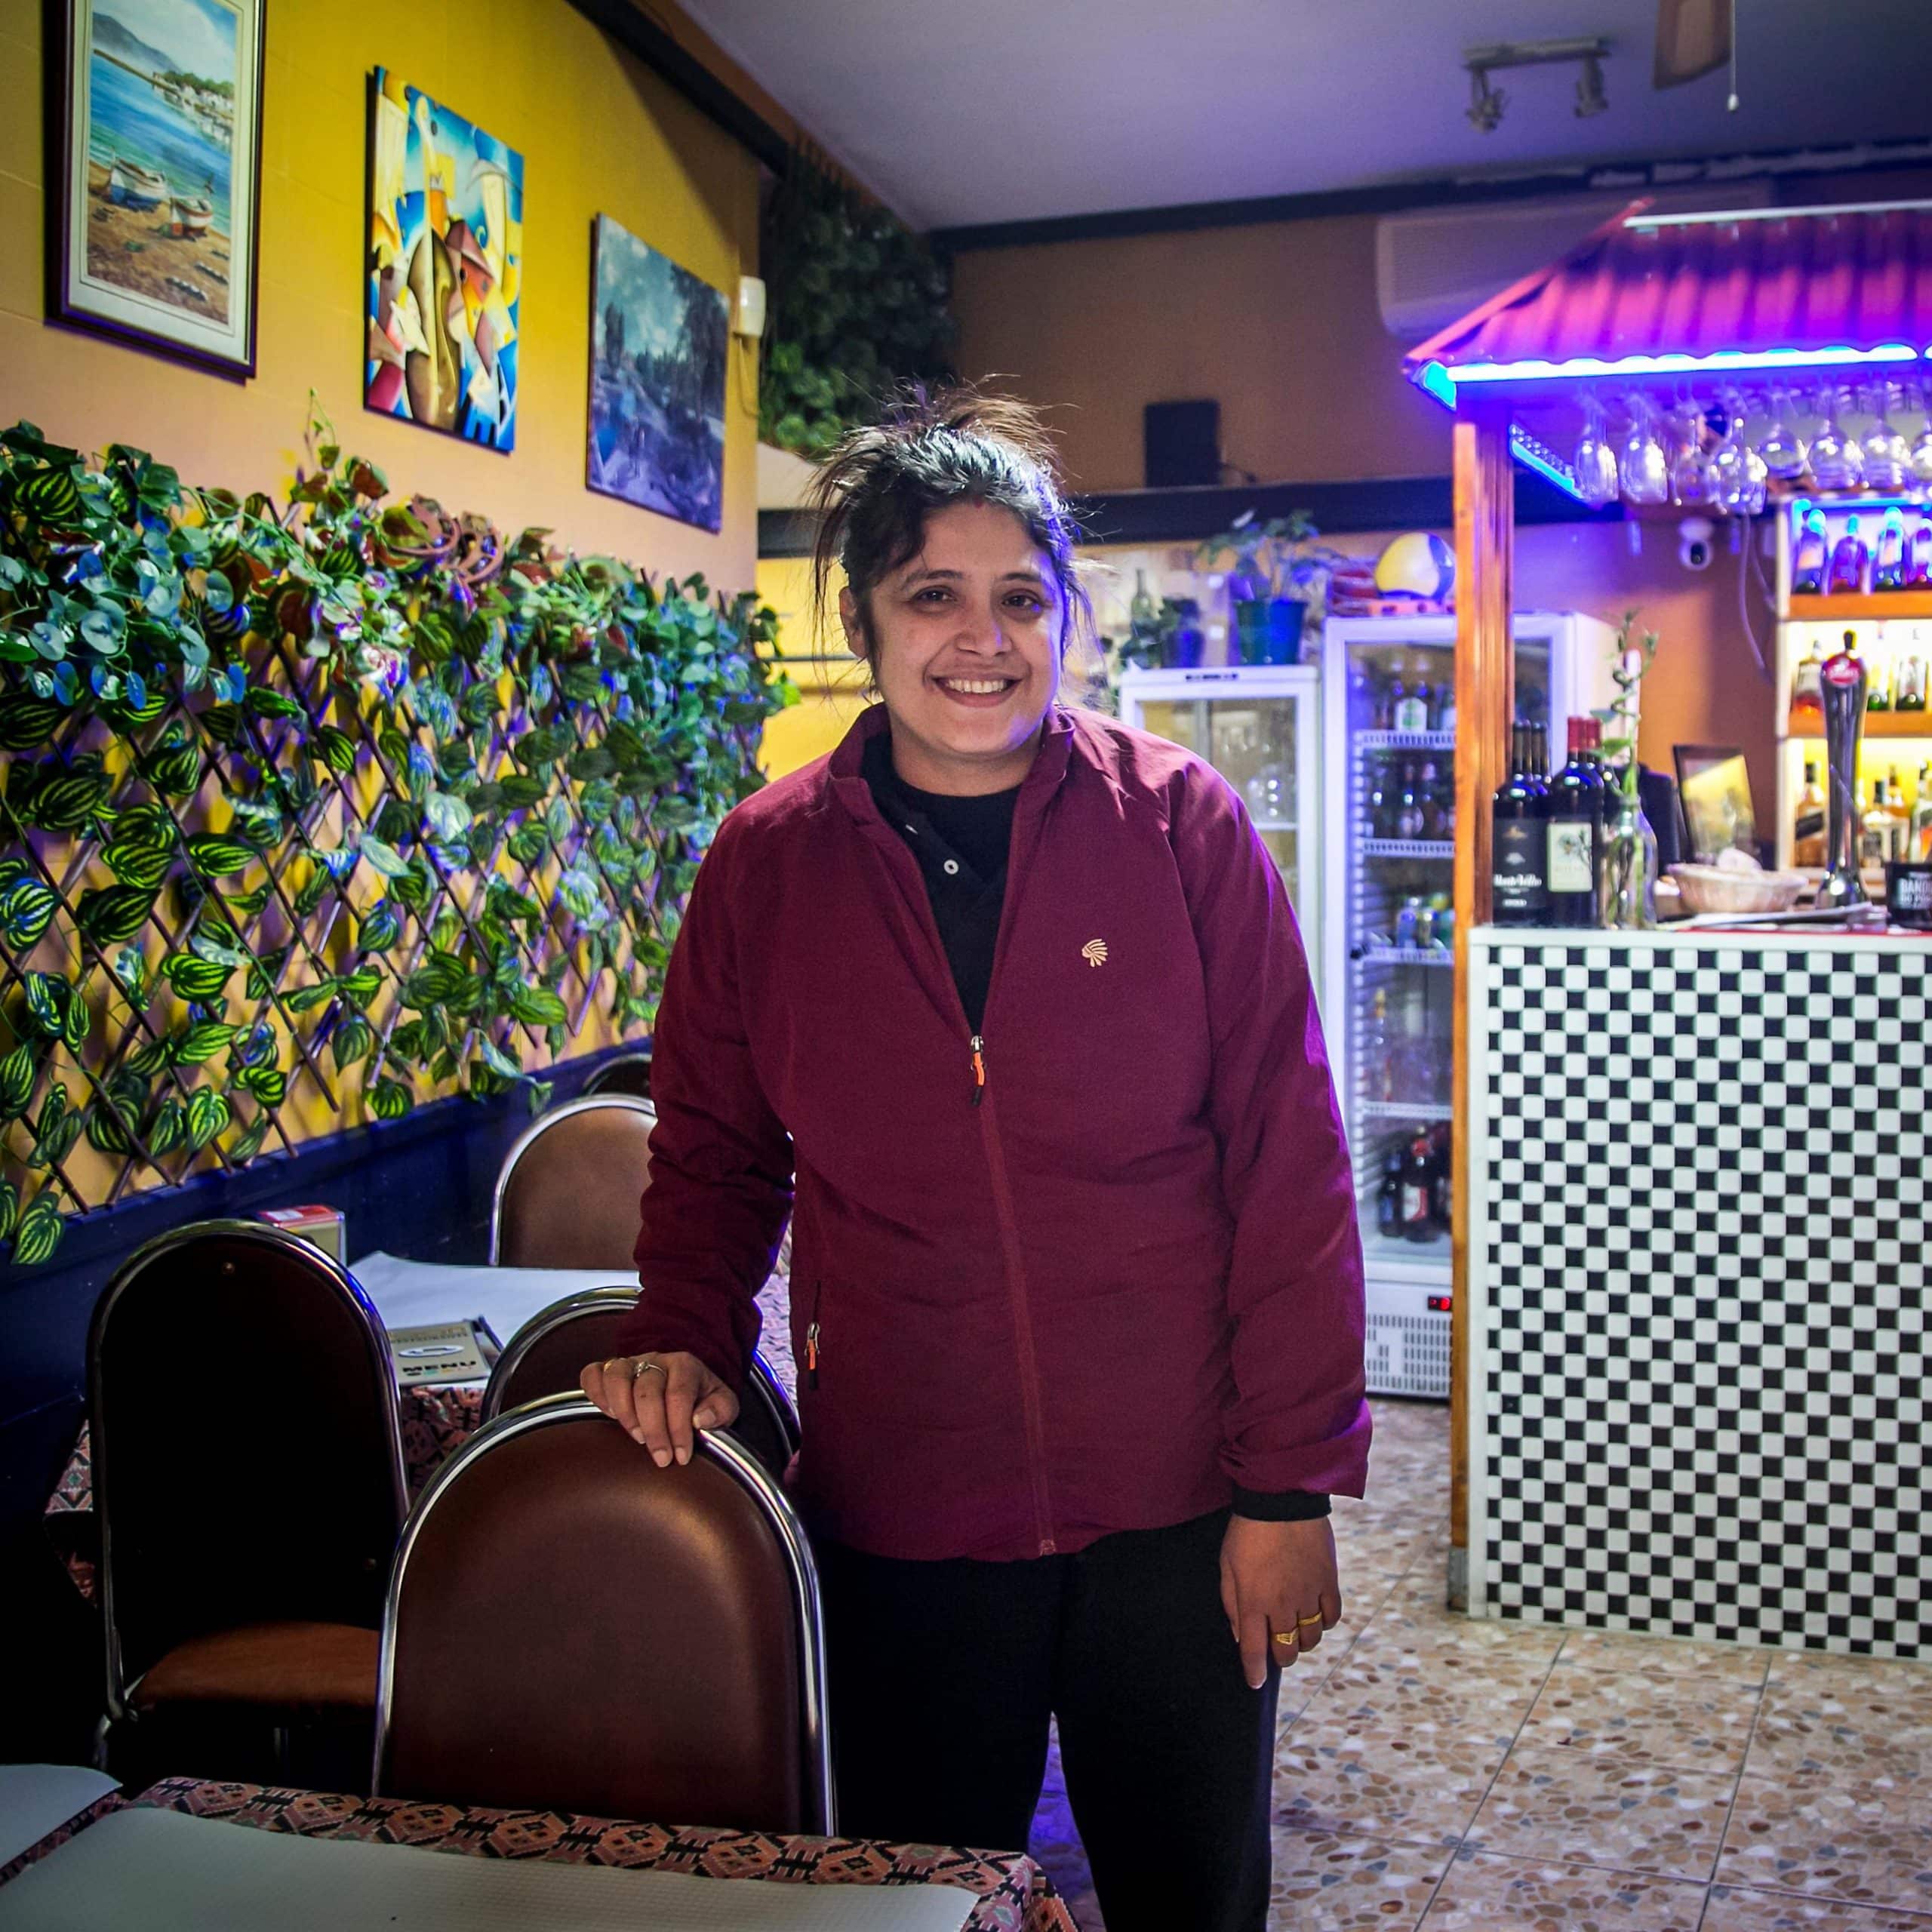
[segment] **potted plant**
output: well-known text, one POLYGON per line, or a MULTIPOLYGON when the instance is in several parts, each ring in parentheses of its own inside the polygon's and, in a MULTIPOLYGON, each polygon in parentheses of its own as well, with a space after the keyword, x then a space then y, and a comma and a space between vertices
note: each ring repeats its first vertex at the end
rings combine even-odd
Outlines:
POLYGON ((1238 518, 1229 529, 1198 545, 1194 560, 1197 571, 1226 571, 1235 638, 1235 659, 1241 663, 1287 665, 1300 663, 1301 640, 1312 610, 1318 623, 1325 610, 1329 580, 1343 554, 1318 541, 1319 532, 1306 512, 1297 509, 1286 517, 1261 520, 1252 509, 1238 518))

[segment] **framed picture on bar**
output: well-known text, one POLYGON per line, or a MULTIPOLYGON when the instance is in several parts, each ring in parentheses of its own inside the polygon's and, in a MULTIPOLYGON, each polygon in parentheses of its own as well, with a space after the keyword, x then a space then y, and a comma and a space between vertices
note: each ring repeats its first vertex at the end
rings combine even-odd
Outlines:
POLYGON ((55 0, 49 7, 49 316, 232 376, 254 374, 265 0, 55 0))

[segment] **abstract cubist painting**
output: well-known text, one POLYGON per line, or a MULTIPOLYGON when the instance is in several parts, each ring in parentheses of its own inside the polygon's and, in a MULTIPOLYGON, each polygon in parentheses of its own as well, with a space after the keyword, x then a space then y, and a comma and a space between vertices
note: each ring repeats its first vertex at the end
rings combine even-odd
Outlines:
POLYGON ((371 89, 370 213, 365 400, 368 407, 507 453, 515 446, 518 383, 518 318, 521 272, 523 163, 521 155, 384 69, 376 70, 371 89))
POLYGON ((607 215, 595 221, 587 481, 592 488, 709 531, 721 528, 726 364, 730 338, 728 306, 724 294, 635 238, 607 215))

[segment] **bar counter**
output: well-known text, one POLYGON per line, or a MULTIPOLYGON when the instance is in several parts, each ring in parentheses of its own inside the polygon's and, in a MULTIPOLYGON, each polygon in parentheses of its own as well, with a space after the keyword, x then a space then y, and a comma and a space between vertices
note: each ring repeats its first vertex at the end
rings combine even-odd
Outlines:
POLYGON ((1932 1165, 1932 1079, 1927 1069, 1932 944, 1906 935, 1681 932, 1632 934, 1489 928, 1469 935, 1466 1396, 1469 1428, 1469 1609, 1472 1615, 1904 1658, 1932 1654, 1924 1446, 1927 1351, 1924 1320, 1932 1165))

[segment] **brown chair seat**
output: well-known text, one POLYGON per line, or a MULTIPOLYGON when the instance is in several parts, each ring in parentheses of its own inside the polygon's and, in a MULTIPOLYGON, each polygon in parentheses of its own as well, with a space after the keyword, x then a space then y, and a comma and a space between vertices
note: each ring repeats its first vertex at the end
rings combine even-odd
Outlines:
POLYGON ((189 1703, 254 1707, 278 1710, 374 1712, 377 1703, 380 1641, 379 1632, 349 1625, 311 1620, 257 1623, 190 1638, 169 1651, 145 1675, 132 1693, 135 1709, 145 1714, 165 1705, 189 1703))

